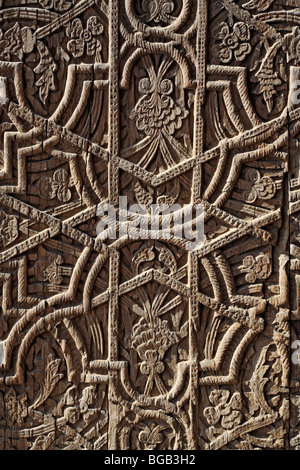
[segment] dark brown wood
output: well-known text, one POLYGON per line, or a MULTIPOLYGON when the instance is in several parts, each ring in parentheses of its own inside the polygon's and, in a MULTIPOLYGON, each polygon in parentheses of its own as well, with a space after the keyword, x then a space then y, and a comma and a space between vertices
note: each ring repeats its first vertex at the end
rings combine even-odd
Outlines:
POLYGON ((2 0, 0 10, 0 446, 3 450, 191 449, 211 450, 300 449, 299 418, 300 396, 300 231, 299 128, 300 116, 300 0, 31 0, 2 0), (190 205, 194 211, 201 205, 204 211, 204 242, 191 250, 186 239, 159 233, 157 238, 136 239, 136 220, 127 221, 128 234, 121 238, 121 226, 112 222, 99 238, 100 207, 114 207, 119 215, 119 196, 150 211, 154 204, 169 207, 190 205))

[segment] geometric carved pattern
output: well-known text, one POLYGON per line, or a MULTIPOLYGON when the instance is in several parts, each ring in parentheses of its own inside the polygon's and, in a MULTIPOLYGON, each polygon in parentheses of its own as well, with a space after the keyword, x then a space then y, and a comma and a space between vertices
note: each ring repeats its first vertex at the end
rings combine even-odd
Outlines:
POLYGON ((300 79, 300 18, 296 0, 121 0, 34 0, 29 2, 2 0, 0 12, 0 446, 3 450, 196 449, 297 449, 300 445, 300 371, 291 361, 291 343, 300 336, 300 179, 299 168, 300 108, 293 97, 293 84, 300 79), (204 204, 205 240, 200 248, 190 252, 177 238, 142 241, 126 237, 114 240, 96 238, 97 206, 106 202, 118 208, 119 196, 126 196, 131 204, 204 204))

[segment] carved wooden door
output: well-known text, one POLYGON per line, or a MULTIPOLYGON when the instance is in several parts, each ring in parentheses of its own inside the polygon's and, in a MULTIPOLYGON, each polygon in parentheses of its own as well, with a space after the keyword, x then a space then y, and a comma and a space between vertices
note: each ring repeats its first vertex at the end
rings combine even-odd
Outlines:
POLYGON ((0 448, 5 449, 90 449, 286 449, 300 446, 298 431, 300 373, 298 356, 300 265, 299 94, 300 78, 300 0, 0 0, 0 304, 0 448), (113 206, 120 215, 119 196, 130 204, 204 207, 204 242, 196 249, 188 249, 182 238, 160 234, 156 239, 136 239, 129 234, 120 237, 120 226, 117 222, 115 238, 108 229, 98 238, 99 205, 113 206))

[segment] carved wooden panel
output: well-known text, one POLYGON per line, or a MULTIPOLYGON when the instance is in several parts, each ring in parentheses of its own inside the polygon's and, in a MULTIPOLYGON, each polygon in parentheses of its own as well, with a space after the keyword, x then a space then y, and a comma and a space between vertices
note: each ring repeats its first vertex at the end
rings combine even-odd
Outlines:
POLYGON ((300 26, 299 0, 0 0, 0 448, 4 450, 194 449, 300 449, 300 374, 295 341, 300 340, 300 188, 299 160, 300 118, 300 26), (106 203, 119 210, 119 196, 127 197, 130 204, 204 207, 204 243, 192 251, 176 236, 144 240, 129 235, 112 237, 110 230, 97 237, 98 205, 106 203))

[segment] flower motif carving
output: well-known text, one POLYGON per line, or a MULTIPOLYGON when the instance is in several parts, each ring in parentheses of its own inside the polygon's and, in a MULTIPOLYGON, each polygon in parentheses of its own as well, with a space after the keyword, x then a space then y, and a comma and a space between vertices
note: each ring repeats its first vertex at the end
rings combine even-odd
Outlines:
POLYGON ((71 8, 72 4, 74 4, 74 0, 69 1, 69 2, 66 0, 39 0, 39 3, 46 9, 53 9, 56 11, 63 12, 71 8))
POLYGON ((152 299, 143 288, 139 290, 143 302, 142 306, 132 303, 131 312, 140 317, 139 321, 135 323, 130 334, 127 336, 125 344, 126 348, 134 350, 142 361, 138 363, 139 370, 146 378, 146 382, 143 393, 148 396, 153 395, 165 395, 167 392, 165 381, 170 385, 172 381, 168 380, 163 374, 165 370, 166 361, 165 356, 169 349, 174 345, 179 344, 181 340, 187 336, 188 332, 188 321, 181 323, 183 310, 180 310, 175 313, 171 313, 182 301, 182 297, 178 295, 167 302, 166 300, 171 290, 160 286, 152 299), (164 320, 160 317, 169 313, 171 314, 169 319, 164 320))
POLYGON ((56 197, 61 202, 66 202, 70 200, 72 195, 69 186, 70 181, 68 173, 65 169, 60 169, 55 171, 52 178, 50 177, 42 177, 38 182, 38 189, 40 196, 44 199, 53 199, 56 197))
POLYGON ((17 56, 21 60, 22 60, 24 53, 29 53, 33 51, 37 39, 33 36, 33 32, 30 28, 26 26, 21 28, 19 23, 15 23, 13 27, 4 33, 0 28, 0 57, 6 60, 10 60, 10 56, 13 55, 17 56))
POLYGON ((154 21, 156 23, 162 22, 166 24, 170 24, 173 19, 170 15, 174 10, 174 2, 171 0, 143 0, 142 4, 142 8, 145 13, 145 21, 148 22, 154 21))
POLYGON ((244 197, 247 202, 252 203, 259 199, 264 199, 266 200, 271 199, 275 196, 276 192, 276 185, 272 178, 267 176, 261 177, 260 173, 256 170, 248 170, 246 177, 252 188, 244 192, 244 197))
POLYGON ((139 441, 142 443, 144 450, 155 450, 165 439, 163 431, 169 428, 167 427, 169 426, 160 424, 158 425, 155 423, 149 423, 149 425, 145 424, 138 436, 139 441))
POLYGON ((213 406, 204 409, 204 415, 208 423, 213 426, 218 424, 220 422, 221 426, 226 430, 230 430, 241 423, 243 419, 243 415, 241 411, 242 407, 242 400, 241 396, 239 392, 233 394, 229 401, 230 393, 228 390, 213 390, 209 396, 209 401, 213 406))
POLYGON ((164 371, 165 367, 162 361, 166 352, 171 346, 179 341, 177 334, 169 329, 168 322, 156 317, 152 314, 149 322, 146 318, 142 318, 134 327, 131 335, 129 344, 130 348, 135 349, 143 362, 141 363, 140 367, 141 373, 145 374, 148 377, 145 389, 145 395, 150 395, 155 383, 161 395, 166 394, 166 389, 160 375, 164 371))
POLYGON ((141 79, 139 83, 139 92, 143 95, 139 100, 135 107, 130 114, 130 118, 136 121, 137 130, 143 131, 148 136, 154 136, 164 132, 173 135, 175 131, 181 128, 184 120, 188 115, 188 111, 180 104, 175 102, 171 96, 174 89, 172 80, 164 77, 173 60, 166 58, 162 63, 157 74, 156 73, 150 59, 146 63, 148 77, 141 79))
POLYGON ((175 274, 177 270, 177 265, 176 260, 172 252, 168 249, 161 245, 157 243, 148 243, 141 248, 134 256, 132 260, 132 267, 135 273, 138 274, 140 267, 142 272, 151 267, 157 270, 164 273, 175 274))
POLYGON ((52 284, 57 285, 61 284, 63 281, 62 271, 61 266, 63 264, 64 260, 62 256, 53 256, 53 255, 49 257, 48 262, 49 260, 49 265, 45 268, 44 275, 44 279, 45 281, 49 280, 52 284))
POLYGON ((67 48, 69 52, 71 52, 74 57, 82 57, 86 51, 87 56, 95 56, 97 62, 101 61, 100 53, 102 49, 102 45, 98 38, 102 34, 104 29, 102 24, 100 20, 97 16, 93 16, 88 19, 87 24, 84 30, 81 20, 77 18, 72 21, 71 25, 66 28, 66 33, 70 40, 67 44, 67 48))
POLYGON ((238 22, 233 26, 233 30, 231 33, 229 26, 225 23, 221 24, 222 28, 218 38, 223 41, 220 45, 220 60, 224 63, 228 63, 234 58, 238 61, 244 60, 246 56, 251 52, 251 45, 246 41, 250 41, 250 32, 249 27, 246 23, 238 22))
POLYGON ((256 280, 265 280, 269 278, 272 272, 272 264, 271 260, 269 256, 264 254, 260 254, 255 258, 252 256, 248 256, 244 259, 243 264, 243 268, 248 271, 248 273, 245 278, 247 282, 252 283, 256 282, 256 280))
POLYGON ((219 235, 226 232, 227 230, 228 229, 224 226, 223 226, 216 222, 216 220, 212 219, 210 219, 207 223, 205 227, 205 234, 206 238, 210 240, 219 235))

